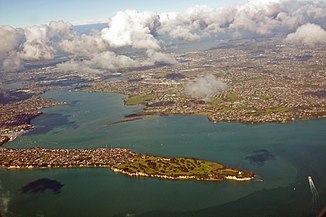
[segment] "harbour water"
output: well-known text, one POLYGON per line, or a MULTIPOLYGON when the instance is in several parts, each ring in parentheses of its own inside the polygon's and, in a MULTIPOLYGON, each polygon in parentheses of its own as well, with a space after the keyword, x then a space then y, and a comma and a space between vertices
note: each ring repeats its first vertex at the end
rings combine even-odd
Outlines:
POLYGON ((226 165, 252 171, 257 175, 257 180, 249 182, 233 182, 177 181, 146 178, 136 178, 114 173, 108 169, 54 169, 32 170, 0 170, 0 207, 5 216, 14 217, 36 216, 55 217, 59 216, 100 217, 123 216, 282 216, 315 216, 326 203, 326 157, 326 120, 299 121, 282 124, 274 123, 253 125, 237 123, 210 123, 205 116, 163 116, 116 124, 111 123, 121 120, 123 116, 141 110, 142 106, 123 106, 123 95, 112 94, 71 92, 65 90, 45 92, 44 97, 51 97, 59 101, 64 101, 68 104, 45 109, 43 114, 33 120, 34 130, 7 144, 7 148, 27 148, 37 146, 49 148, 83 148, 116 147, 130 148, 132 151, 170 157, 178 156, 193 157, 217 161, 226 165), (33 181, 44 178, 59 181, 63 186, 59 192, 46 191, 41 193, 22 193, 19 188, 33 181), (317 212, 314 206, 307 177, 312 176, 318 193, 321 206, 317 212))

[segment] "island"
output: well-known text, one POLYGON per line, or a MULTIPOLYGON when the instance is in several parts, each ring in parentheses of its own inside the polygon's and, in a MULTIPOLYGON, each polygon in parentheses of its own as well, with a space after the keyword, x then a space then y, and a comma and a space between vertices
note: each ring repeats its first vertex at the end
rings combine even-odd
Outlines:
POLYGON ((0 148, 0 167, 10 169, 33 169, 56 168, 90 168, 101 167, 110 168, 115 172, 133 176, 180 180, 182 179, 216 181, 226 180, 247 181, 253 180, 255 176, 254 172, 244 171, 239 169, 227 167, 219 163, 211 161, 192 158, 170 158, 154 156, 146 154, 139 154, 123 148, 109 148, 87 149, 48 149, 36 147, 29 149, 18 149, 0 148))

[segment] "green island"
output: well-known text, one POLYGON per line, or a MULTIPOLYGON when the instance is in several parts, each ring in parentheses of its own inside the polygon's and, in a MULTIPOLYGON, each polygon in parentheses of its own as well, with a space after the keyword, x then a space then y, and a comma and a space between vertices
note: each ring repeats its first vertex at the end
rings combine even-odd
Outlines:
POLYGON ((137 176, 158 178, 165 179, 183 179, 198 180, 217 181, 226 180, 249 181, 255 178, 254 173, 240 170, 235 168, 228 168, 221 164, 216 162, 191 158, 168 158, 135 153, 127 149, 117 148, 79 149, 48 149, 42 148, 20 149, 16 149, 0 148, 0 167, 10 169, 33 169, 56 168, 85 168, 100 167, 111 168, 114 172, 121 173, 131 176, 137 176))
POLYGON ((250 180, 254 178, 254 174, 251 172, 245 172, 238 169, 232 168, 228 168, 221 164, 216 162, 204 160, 193 158, 166 158, 147 155, 137 155, 133 161, 127 163, 121 164, 112 169, 116 172, 120 172, 132 176, 144 176, 168 179, 185 179, 206 180, 219 181, 217 180, 231 179, 241 181, 250 180))

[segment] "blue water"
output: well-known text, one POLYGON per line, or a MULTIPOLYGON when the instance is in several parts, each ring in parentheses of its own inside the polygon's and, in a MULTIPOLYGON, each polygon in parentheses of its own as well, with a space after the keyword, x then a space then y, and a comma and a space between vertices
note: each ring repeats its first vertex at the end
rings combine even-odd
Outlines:
POLYGON ((59 169, 37 170, 0 170, 2 199, 8 198, 9 204, 0 203, 7 216, 43 216, 47 217, 62 216, 96 216, 100 217, 119 216, 227 216, 315 216, 311 195, 307 178, 308 174, 313 177, 322 205, 326 205, 326 169, 326 120, 299 121, 282 124, 262 124, 252 125, 236 123, 210 123, 205 116, 174 116, 154 117, 136 121, 117 124, 111 124, 127 115, 141 110, 142 106, 123 106, 123 95, 115 94, 83 93, 62 90, 48 92, 43 96, 66 102, 68 104, 45 109, 44 114, 32 120, 35 130, 5 145, 11 148, 27 148, 37 146, 52 148, 86 148, 109 147, 126 147, 138 152, 170 157, 179 156, 202 158, 220 162, 228 166, 237 167, 255 172, 258 179, 251 182, 214 182, 161 180, 146 178, 134 178, 114 173, 108 169, 59 169), (48 192, 35 194, 21 194, 19 188, 40 178, 46 178, 58 181, 64 185, 59 193, 48 192), (248 156, 255 156, 255 153, 266 153, 273 157, 256 156, 260 161, 256 163, 249 160, 248 156))

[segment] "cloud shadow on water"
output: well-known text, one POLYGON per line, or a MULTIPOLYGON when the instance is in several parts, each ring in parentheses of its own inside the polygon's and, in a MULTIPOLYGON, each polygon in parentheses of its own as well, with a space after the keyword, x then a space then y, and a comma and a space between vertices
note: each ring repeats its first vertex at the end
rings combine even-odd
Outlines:
POLYGON ((261 150, 256 150, 252 152, 252 154, 245 157, 245 159, 249 160, 250 163, 257 166, 262 166, 264 165, 266 161, 273 160, 275 159, 275 157, 272 153, 267 150, 263 149, 259 149, 261 150))
POLYGON ((34 135, 45 134, 53 130, 57 127, 62 126, 74 128, 77 128, 78 126, 75 121, 70 121, 67 115, 64 115, 55 113, 53 114, 44 114, 38 119, 36 123, 32 123, 35 125, 35 129, 28 133, 31 135, 34 135))
POLYGON ((61 189, 64 185, 58 181, 45 178, 42 178, 29 183, 21 188, 21 193, 42 193, 46 191, 47 190, 52 190, 52 192, 56 193, 60 193, 61 189))

